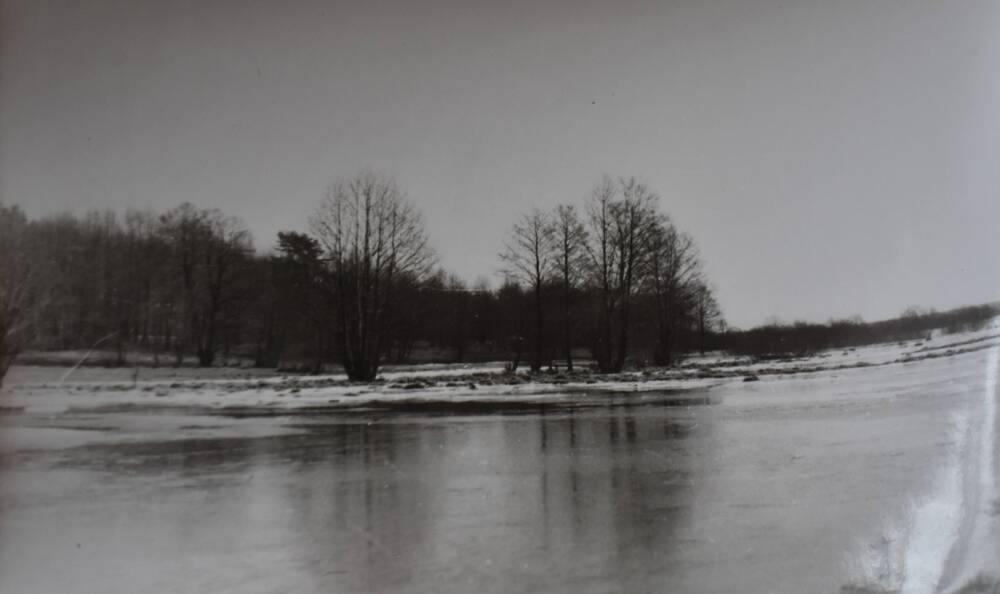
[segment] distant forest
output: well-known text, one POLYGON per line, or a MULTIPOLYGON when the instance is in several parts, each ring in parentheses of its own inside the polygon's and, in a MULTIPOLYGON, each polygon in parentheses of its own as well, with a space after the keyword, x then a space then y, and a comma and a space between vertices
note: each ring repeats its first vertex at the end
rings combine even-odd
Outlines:
POLYGON ((531 210, 513 221, 505 241, 497 247, 502 281, 496 289, 483 279, 472 285, 438 266, 420 214, 390 177, 367 171, 333 184, 315 210, 307 230, 280 231, 273 253, 256 253, 250 234, 236 217, 186 203, 167 211, 90 212, 81 217, 63 213, 30 221, 17 205, 0 207, 0 378, 17 355, 26 351, 96 350, 113 355, 103 363, 125 365, 139 357, 152 364, 213 366, 237 363, 314 372, 339 364, 353 380, 373 380, 384 363, 506 360, 512 372, 523 365, 535 371, 584 365, 599 372, 617 372, 628 366, 670 366, 689 353, 719 350, 760 357, 804 354, 822 349, 919 338, 935 327, 956 330, 977 327, 997 315, 997 306, 966 307, 943 313, 909 309, 898 319, 869 323, 856 318, 820 324, 772 324, 744 331, 728 329, 703 268, 694 239, 677 228, 660 208, 657 194, 634 178, 603 178, 583 205, 564 204, 550 212, 531 210))

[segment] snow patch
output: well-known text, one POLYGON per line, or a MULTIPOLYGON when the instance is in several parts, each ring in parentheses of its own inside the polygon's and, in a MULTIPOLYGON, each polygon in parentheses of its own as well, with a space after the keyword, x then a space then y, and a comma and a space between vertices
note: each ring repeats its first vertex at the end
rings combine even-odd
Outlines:
POLYGON ((905 575, 901 590, 901 594, 933 594, 944 573, 945 564, 950 552, 958 540, 962 521, 963 502, 962 481, 962 453, 965 448, 970 423, 968 413, 959 413, 954 416, 952 436, 954 445, 950 453, 948 464, 937 475, 933 495, 915 508, 911 521, 912 529, 904 559, 905 575))
MULTIPOLYGON (((959 559, 960 571, 951 585, 975 582, 977 576, 981 576, 983 571, 995 570, 997 561, 996 535, 991 532, 997 530, 996 513, 997 492, 995 470, 996 425, 998 377, 1000 373, 1000 349, 994 348, 989 353, 986 366, 983 391, 982 424, 980 434, 978 458, 975 465, 978 479, 975 483, 972 501, 967 512, 970 516, 968 520, 972 526, 964 557, 959 559)), ((964 592, 966 588, 957 589, 953 587, 951 591, 964 592)))
POLYGON ((874 542, 857 547, 857 551, 846 562, 847 571, 855 578, 841 590, 846 593, 867 593, 934 594, 945 572, 946 560, 960 538, 963 516, 962 468, 965 448, 970 427, 970 419, 968 413, 956 413, 952 418, 950 437, 952 443, 946 465, 937 472, 930 495, 914 504, 900 523, 887 518, 878 538, 874 542), (900 529, 900 525, 909 527, 908 532, 900 529))

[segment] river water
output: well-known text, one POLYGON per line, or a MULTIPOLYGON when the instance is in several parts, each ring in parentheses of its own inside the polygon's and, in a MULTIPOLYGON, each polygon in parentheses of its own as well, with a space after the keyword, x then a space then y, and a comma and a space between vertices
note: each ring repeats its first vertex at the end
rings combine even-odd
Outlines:
POLYGON ((461 413, 372 410, 354 413, 228 417, 216 411, 141 409, 66 412, 55 415, 7 414, 0 426, 0 592, 477 592, 779 592, 936 591, 961 574, 957 542, 967 542, 987 501, 968 495, 993 475, 977 469, 995 447, 983 394, 987 353, 962 358, 722 386, 683 394, 651 395, 640 401, 624 396, 581 395, 577 403, 461 413))

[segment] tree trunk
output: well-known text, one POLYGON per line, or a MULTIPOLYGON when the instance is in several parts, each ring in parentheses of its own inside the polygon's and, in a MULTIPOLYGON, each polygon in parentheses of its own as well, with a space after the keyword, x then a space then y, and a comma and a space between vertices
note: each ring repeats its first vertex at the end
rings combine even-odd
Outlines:
POLYGON ((511 349, 513 353, 513 358, 509 370, 512 372, 516 372, 519 366, 523 348, 523 340, 520 336, 516 336, 511 339, 511 349))
POLYGON ((573 371, 572 349, 571 330, 571 319, 570 302, 571 298, 568 275, 564 285, 564 355, 566 362, 566 368, 569 373, 573 371))
POLYGON ((535 290, 535 331, 534 358, 530 369, 534 372, 541 372, 543 356, 543 348, 542 344, 543 338, 543 323, 542 300, 542 288, 540 283, 536 283, 535 290))
POLYGON ((211 367, 214 362, 215 354, 213 349, 203 348, 204 349, 199 349, 197 355, 200 368, 201 367, 211 367))
POLYGON ((704 307, 700 307, 699 310, 698 322, 699 336, 699 350, 701 355, 704 356, 706 351, 705 343, 706 335, 706 313, 704 307))
POLYGON ((664 360, 664 365, 669 367, 673 365, 673 352, 674 348, 673 341, 673 321, 668 317, 665 323, 663 338, 664 360))
POLYGON ((600 322, 601 327, 599 332, 597 348, 597 358, 598 370, 602 373, 610 373, 614 372, 613 365, 613 323, 612 318, 614 314, 614 308, 609 302, 609 298, 605 296, 600 322))
POLYGON ((6 319, 3 309, 0 309, 0 386, 2 386, 4 377, 12 362, 12 353, 8 353, 8 343, 6 319))
POLYGON ((324 345, 325 342, 321 324, 316 324, 316 340, 314 358, 312 369, 313 374, 318 374, 322 372, 324 345))
POLYGON ((624 369, 627 355, 627 343, 629 316, 629 304, 626 302, 621 309, 619 334, 616 355, 614 359, 613 372, 618 373, 624 369))
POLYGON ((215 334, 216 332, 214 319, 210 319, 207 324, 204 341, 199 347, 197 352, 199 367, 209 367, 213 365, 215 358, 215 334))

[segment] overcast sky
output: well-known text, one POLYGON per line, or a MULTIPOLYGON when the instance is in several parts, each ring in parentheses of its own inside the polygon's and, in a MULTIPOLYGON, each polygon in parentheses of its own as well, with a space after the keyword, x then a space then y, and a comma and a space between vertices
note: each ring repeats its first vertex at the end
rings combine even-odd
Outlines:
POLYGON ((204 0, 0 0, 0 198, 38 216, 68 208, 170 207, 186 200, 239 215, 254 233, 258 248, 269 248, 278 229, 302 229, 329 182, 368 166, 393 175, 422 210, 442 264, 469 279, 495 277, 498 250, 509 223, 528 208, 583 201, 603 174, 639 176, 660 193, 664 210, 696 239, 728 320, 745 327, 776 317, 815 320, 858 314, 870 319, 894 316, 911 303, 941 308, 1000 299, 1000 1, 844 0, 817 1, 763 0, 646 2, 398 0, 361 2, 204 0))

